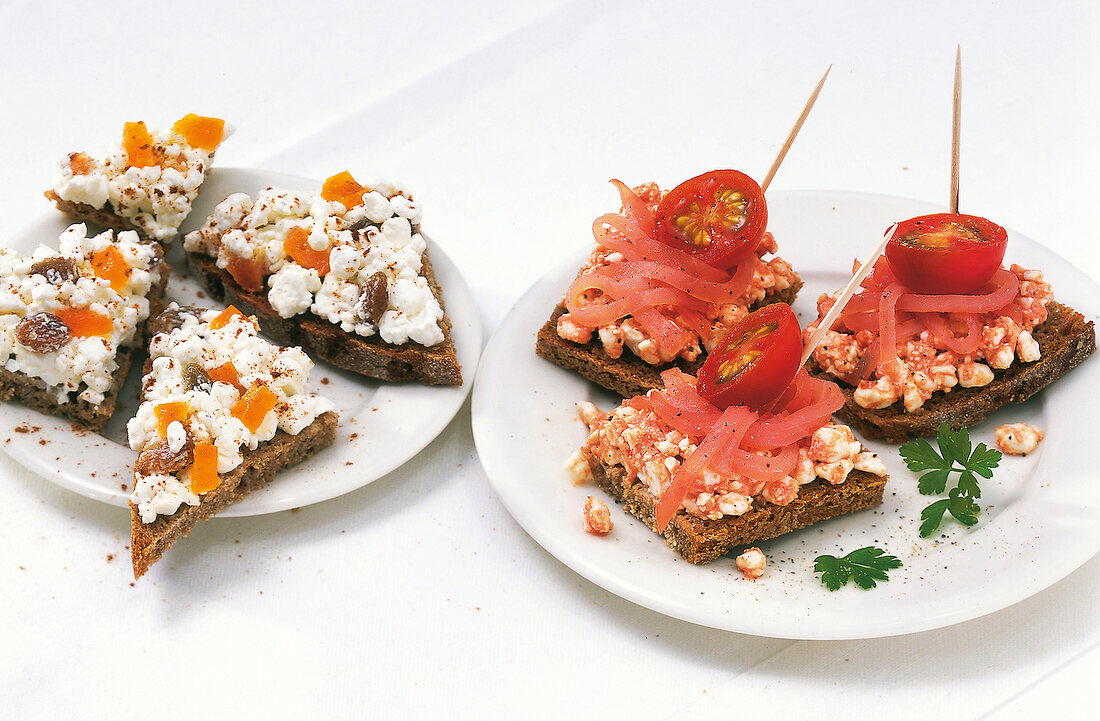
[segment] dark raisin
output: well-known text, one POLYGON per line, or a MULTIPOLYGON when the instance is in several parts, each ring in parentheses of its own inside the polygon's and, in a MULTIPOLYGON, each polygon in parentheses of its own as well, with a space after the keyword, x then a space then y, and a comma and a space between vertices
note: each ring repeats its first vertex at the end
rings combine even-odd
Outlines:
POLYGON ((210 391, 212 380, 200 364, 189 363, 184 366, 182 374, 184 385, 186 390, 197 390, 205 392, 210 391))
POLYGON ((168 474, 181 470, 192 464, 194 460, 194 441, 189 431, 185 443, 178 452, 173 453, 167 441, 163 440, 141 452, 135 464, 134 469, 138 474, 146 476, 158 473, 168 474))
POLYGON ((36 353, 46 353, 56 351, 66 344, 70 337, 70 331, 67 325, 58 317, 49 313, 39 313, 25 317, 18 322, 15 328, 15 335, 18 342, 25 347, 36 353))
POLYGON ((66 281, 76 282, 80 276, 75 261, 70 258, 57 256, 46 258, 38 261, 33 264, 30 270, 31 275, 42 275, 50 284, 60 285, 66 281))
POLYGON ((184 315, 191 315, 197 317, 204 311, 200 308, 191 306, 181 306, 176 308, 169 307, 157 316, 148 321, 147 332, 150 336, 160 333, 168 333, 182 327, 184 315))
POLYGON ((357 315, 360 319, 367 321, 376 326, 388 307, 389 299, 387 285, 387 275, 380 271, 370 276, 364 284, 362 294, 356 309, 357 315))

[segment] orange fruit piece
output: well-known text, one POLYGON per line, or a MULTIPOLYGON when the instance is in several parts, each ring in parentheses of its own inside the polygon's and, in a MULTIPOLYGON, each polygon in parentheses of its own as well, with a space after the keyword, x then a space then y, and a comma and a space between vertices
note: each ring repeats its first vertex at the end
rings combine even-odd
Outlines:
POLYGON ((90 172, 92 168, 91 158, 86 154, 81 152, 77 152, 69 154, 69 163, 70 171, 75 175, 84 175, 90 172))
POLYGON ((343 204, 347 211, 363 203, 363 195, 368 192, 366 188, 357 183, 347 170, 327 178, 323 185, 321 194, 324 199, 330 201, 337 201, 343 204))
POLYGON ((236 282, 245 290, 256 293, 261 292, 264 286, 264 276, 265 264, 255 259, 246 259, 229 253, 226 269, 236 282))
POLYGON ((223 382, 234 386, 242 392, 246 389, 241 385, 239 374, 232 362, 229 361, 207 372, 208 377, 215 382, 223 382))
POLYGON ((143 121, 129 122, 124 124, 123 143, 123 148, 127 156, 129 167, 145 167, 159 164, 153 151, 153 141, 143 121))
POLYGON ((240 420, 253 434, 259 428, 268 412, 273 410, 277 403, 277 395, 259 382, 252 385, 240 398, 231 410, 232 415, 240 420))
POLYGON ((190 469, 190 482, 192 493, 205 493, 218 487, 220 480, 217 472, 218 462, 218 452, 215 446, 206 442, 196 442, 193 452, 193 463, 190 469))
POLYGON ((284 251, 298 264, 304 267, 317 270, 319 276, 324 277, 330 270, 329 255, 331 248, 327 248, 323 251, 317 251, 313 249, 308 240, 308 234, 305 229, 298 225, 290 229, 284 242, 284 251))
POLYGON ((113 321, 110 317, 88 309, 62 308, 54 314, 62 320, 69 329, 71 335, 77 337, 100 336, 109 336, 113 330, 113 321))
POLYGON ((178 120, 172 127, 172 131, 183 136, 189 145, 209 151, 215 150, 224 138, 225 121, 218 118, 201 116, 191 113, 178 120))
POLYGON ((94 274, 98 278, 108 280, 112 288, 120 293, 125 286, 131 274, 132 269, 118 249, 113 245, 108 245, 105 249, 93 254, 91 258, 94 274))
POLYGON ((189 414, 189 403, 181 401, 179 402, 169 402, 158 404, 154 407, 154 413, 157 419, 158 424, 157 426, 158 434, 166 437, 167 427, 174 421, 184 422, 187 418, 189 414))
POLYGON ((235 306, 231 305, 225 309, 209 323, 212 330, 217 330, 223 327, 235 316, 244 316, 235 306))

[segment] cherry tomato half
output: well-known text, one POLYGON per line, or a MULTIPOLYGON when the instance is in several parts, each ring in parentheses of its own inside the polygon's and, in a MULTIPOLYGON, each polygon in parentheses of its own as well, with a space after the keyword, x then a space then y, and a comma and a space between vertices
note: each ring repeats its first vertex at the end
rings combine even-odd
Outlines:
POLYGON ((915 292, 925 294, 963 294, 975 291, 987 282, 1001 266, 1007 243, 1007 234, 1005 229, 981 217, 947 213, 942 213, 913 218, 899 223, 886 248, 885 254, 898 280, 915 292))
POLYGON ((656 238, 673 247, 689 251, 705 262, 723 269, 730 269, 751 254, 767 227, 767 207, 760 187, 752 178, 736 170, 715 170, 695 177, 678 185, 663 198, 656 211, 656 238))
POLYGON ((767 404, 786 389, 796 374, 802 349, 802 336, 798 322, 790 306, 784 303, 773 303, 753 312, 731 329, 709 354, 697 375, 697 391, 721 409, 740 404, 755 408, 767 404))

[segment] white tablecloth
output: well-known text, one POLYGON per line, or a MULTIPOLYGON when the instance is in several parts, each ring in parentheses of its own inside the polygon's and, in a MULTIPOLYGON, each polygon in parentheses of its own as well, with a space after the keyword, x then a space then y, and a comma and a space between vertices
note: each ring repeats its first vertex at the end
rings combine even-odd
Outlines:
MULTIPOLYGON (((956 42, 964 48, 961 206, 1039 240, 1100 279, 1095 213, 1100 159, 1100 7, 1093 3, 997 2, 675 3, 317 3, 48 4, 25 0, 1 4, 3 99, 0 239, 52 211, 42 196, 66 151, 103 149, 127 119, 164 125, 188 111, 228 118, 239 130, 218 152, 217 165, 268 169, 321 178, 340 170, 401 179, 420 196, 425 229, 445 248, 471 284, 490 333, 524 290, 565 254, 588 243, 591 220, 617 204, 608 178, 671 184, 713 167, 736 167, 761 178, 824 67, 834 66, 819 103, 771 187, 871 192, 948 202, 951 84, 956 42)), ((957 626, 902 637, 848 642, 792 642, 716 631, 661 616, 603 591, 555 560, 521 530, 494 495, 474 451, 468 405, 439 437, 401 469, 349 495, 289 513, 205 522, 139 583, 130 583, 127 512, 61 490, 0 455, 0 717, 15 718, 219 717, 227 708, 255 717, 352 717, 373 709, 383 718, 654 717, 675 711, 690 719, 783 709, 793 718, 843 718, 870 713, 897 718, 1031 718, 1041 710, 1079 719, 1099 662, 1098 559, 1016 606, 957 626)))

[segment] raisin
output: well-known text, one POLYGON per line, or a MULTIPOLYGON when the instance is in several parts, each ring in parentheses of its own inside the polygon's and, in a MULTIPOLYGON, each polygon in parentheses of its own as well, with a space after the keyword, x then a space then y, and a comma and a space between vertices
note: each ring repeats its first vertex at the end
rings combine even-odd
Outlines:
POLYGON ((184 385, 186 390, 196 390, 207 392, 211 389, 212 380, 205 370, 199 364, 189 363, 184 366, 182 374, 184 385))
POLYGON ((181 306, 176 308, 169 307, 157 316, 148 321, 147 332, 150 337, 159 333, 168 333, 183 326, 185 314, 198 317, 204 310, 193 306, 181 306))
POLYGON ((184 446, 178 451, 173 454, 167 440, 163 440, 147 448, 140 453, 133 469, 140 475, 146 476, 158 473, 167 474, 182 470, 193 463, 195 442, 189 431, 184 446))
POLYGON ((75 282, 79 279, 80 274, 75 262, 70 258, 58 256, 46 258, 36 262, 31 266, 30 275, 42 275, 50 284, 59 285, 67 281, 75 282))
POLYGON ((357 317, 376 326, 388 307, 389 301, 387 286, 387 275, 380 271, 370 276, 364 284, 362 294, 356 308, 357 317))
POLYGON ((55 315, 48 313, 39 313, 25 317, 19 321, 15 328, 15 335, 18 342, 25 347, 36 353, 46 353, 56 351, 66 344, 70 337, 70 329, 62 320, 55 315))

